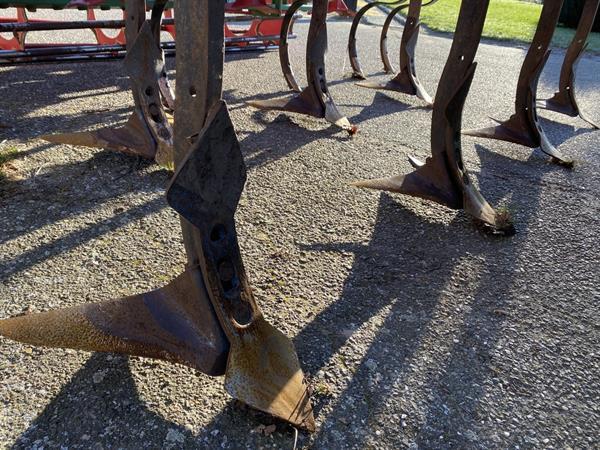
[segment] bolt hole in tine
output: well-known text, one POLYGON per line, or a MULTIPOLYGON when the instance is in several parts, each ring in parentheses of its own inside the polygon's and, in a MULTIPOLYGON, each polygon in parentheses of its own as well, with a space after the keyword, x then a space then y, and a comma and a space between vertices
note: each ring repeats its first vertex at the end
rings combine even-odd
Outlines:
POLYGON ((145 90, 145 94, 149 97, 153 96, 154 92, 152 87, 151 86, 147 86, 145 90))
POLYGON ((194 86, 190 86, 189 91, 191 97, 194 98, 197 96, 197 92, 195 87, 194 86))
POLYGON ((153 121, 157 123, 161 123, 162 121, 162 117, 160 114, 158 106, 154 103, 151 103, 148 108, 150 113, 150 115, 153 121))

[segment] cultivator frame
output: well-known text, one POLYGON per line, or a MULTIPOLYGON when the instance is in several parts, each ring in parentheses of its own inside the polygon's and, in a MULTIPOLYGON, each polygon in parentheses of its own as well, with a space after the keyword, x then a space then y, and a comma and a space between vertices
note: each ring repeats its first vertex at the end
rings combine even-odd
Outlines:
MULTIPOLYGON (((178 32, 176 96, 169 87, 160 40, 161 22, 168 0, 155 1, 150 19, 146 19, 146 0, 125 0, 127 56, 124 64, 131 79, 135 108, 125 127, 108 128, 94 132, 47 136, 47 140, 114 149, 173 165, 175 172, 167 190, 167 203, 179 213, 187 260, 185 271, 166 286, 154 291, 112 301, 0 320, 0 335, 29 344, 136 355, 184 364, 212 376, 225 375, 225 387, 232 397, 308 431, 316 430, 309 392, 293 342, 266 321, 253 295, 237 241, 235 214, 246 180, 246 167, 228 110, 222 98, 226 9, 223 0, 176 0, 178 32)), ((415 170, 407 175, 355 182, 355 186, 400 193, 430 200, 454 209, 460 209, 498 232, 512 234, 515 228, 491 207, 472 182, 463 162, 461 142, 462 113, 477 66, 475 60, 490 0, 463 0, 451 48, 433 103, 431 127, 431 155, 424 162, 410 156, 409 161, 415 170)), ((326 17, 332 2, 314 0, 306 53, 308 86, 301 91, 294 77, 288 53, 287 38, 293 16, 306 1, 299 0, 288 9, 282 30, 281 63, 289 88, 300 93, 286 99, 251 103, 256 107, 303 113, 325 119, 353 133, 354 129, 338 111, 328 90, 324 67, 327 44, 326 17)), ((538 78, 548 57, 552 24, 556 25, 562 0, 546 0, 536 34, 523 64, 517 90, 516 114, 497 128, 465 133, 539 146, 563 164, 569 163, 550 145, 538 122, 535 97, 538 78)), ((391 20, 403 7, 410 9, 401 42, 400 72, 393 80, 395 89, 427 99, 414 70, 414 50, 417 40, 422 0, 411 0, 394 8, 386 19, 380 42, 382 55, 387 55, 386 39, 391 20)), ((583 17, 563 63, 560 92, 543 105, 572 115, 579 111, 574 94, 575 67, 583 51, 593 18, 583 17)), ((596 14, 600 0, 587 0, 585 12, 596 14)), ((350 38, 356 49, 356 20, 350 38)))
MULTIPOLYGON (((14 38, 10 40, 0 37, 0 65, 23 63, 125 57, 126 53, 126 11, 123 12, 123 20, 96 20, 94 8, 108 9, 124 7, 124 0, 78 0, 59 2, 55 0, 32 0, 12 1, 8 0, 4 3, 9 6, 17 5, 17 16, 15 20, 4 18, 0 20, 0 33, 5 32, 14 33, 14 38), (28 32, 42 31, 79 30, 90 28, 96 37, 96 44, 36 44, 26 45, 25 39, 28 32), (58 9, 73 7, 86 10, 88 20, 71 21, 27 20, 27 8, 36 10, 36 7, 58 9), (119 30, 116 36, 107 36, 105 29, 119 30)), ((270 48, 278 45, 283 11, 273 6, 267 6, 267 0, 238 0, 226 8, 227 14, 225 22, 225 42, 228 50, 254 50, 270 48), (232 27, 232 23, 249 22, 248 26, 241 29, 232 27)), ((176 40, 175 22, 172 13, 172 0, 170 0, 160 26, 161 31, 167 32, 176 40)), ((175 50, 175 41, 161 43, 162 49, 171 55, 175 50)), ((148 4, 152 7, 155 1, 149 0, 148 4)))

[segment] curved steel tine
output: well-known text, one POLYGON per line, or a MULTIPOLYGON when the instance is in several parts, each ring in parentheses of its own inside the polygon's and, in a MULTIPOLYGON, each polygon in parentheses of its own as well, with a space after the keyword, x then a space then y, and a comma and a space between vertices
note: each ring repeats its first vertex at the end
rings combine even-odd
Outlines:
MULTIPOLYGON (((387 42, 389 29, 393 20, 398 13, 403 9, 408 7, 408 4, 403 4, 390 11, 384 23, 380 37, 380 54, 384 67, 384 71, 389 74, 397 72, 390 60, 388 50, 387 42)), ((421 6, 424 7, 431 5, 437 2, 439 0, 430 0, 427 2, 422 4, 421 6)), ((410 13, 407 15, 412 16, 410 13)))
MULTIPOLYGON (((383 89, 417 96, 431 106, 433 103, 432 97, 428 94, 416 75, 415 52, 420 27, 419 20, 420 13, 422 6, 422 0, 410 0, 408 7, 409 8, 401 40, 400 55, 400 71, 395 77, 386 83, 368 82, 361 82, 357 83, 359 86, 374 89, 383 89)), ((387 54, 387 31, 384 25, 380 43, 382 58, 390 63, 387 54)), ((391 12, 387 19, 392 20, 394 15, 407 5, 401 5, 391 12)), ((430 1, 428 4, 435 3, 430 1)))
POLYGON ((167 192, 167 201, 182 216, 182 229, 189 265, 201 269, 211 303, 230 344, 225 383, 226 390, 235 398, 255 408, 274 415, 295 425, 313 431, 315 424, 307 386, 293 345, 289 339, 265 320, 254 298, 243 264, 237 239, 234 216, 246 179, 246 169, 240 147, 226 105, 222 100, 224 2, 209 0, 177 0, 176 5, 179 19, 178 26, 176 133, 175 143, 176 171, 167 192))
POLYGON ((517 87, 515 102, 515 113, 506 121, 497 126, 475 130, 464 130, 463 134, 493 139, 508 141, 532 148, 538 147, 551 157, 553 161, 563 166, 572 167, 573 161, 564 157, 551 144, 539 122, 536 97, 539 78, 550 54, 549 48, 553 34, 558 22, 563 0, 545 0, 534 38, 522 66, 517 87))
POLYGON ((384 68, 384 71, 389 74, 393 74, 397 71, 391 62, 389 56, 387 45, 387 43, 389 28, 395 17, 401 10, 407 8, 409 4, 405 3, 391 10, 389 14, 388 14, 384 23, 380 37, 380 54, 384 68))
POLYGON ((442 75, 433 108, 431 139, 432 156, 428 158, 424 164, 413 158, 409 160, 416 170, 406 175, 377 180, 356 181, 356 186, 397 192, 434 201, 454 209, 462 209, 475 218, 501 232, 510 233, 514 231, 512 224, 498 219, 497 214, 473 185, 463 164, 460 131, 463 107, 475 72, 476 65, 473 61, 478 47, 490 0, 463 0, 451 50, 442 75))
POLYGON ((359 10, 354 17, 349 34, 348 47, 349 58, 351 66, 353 70, 353 77, 355 78, 364 80, 366 77, 363 72, 358 58, 356 33, 361 20, 368 11, 374 7, 394 5, 400 2, 404 3, 408 0, 397 0, 399 1, 383 2, 376 1, 371 3, 368 3, 359 10))
MULTIPOLYGON (((164 60, 165 62, 164 52, 161 50, 162 71, 161 69, 158 80, 158 84, 160 91, 163 106, 172 112, 175 107, 175 102, 174 95, 166 70, 164 60)), ((161 24, 163 16, 168 0, 155 0, 152 10, 150 22, 155 41, 158 47, 161 48, 161 24)))
POLYGON ((246 102, 250 105, 260 109, 286 111, 304 114, 319 118, 324 118, 329 122, 345 130, 350 134, 355 134, 357 130, 338 110, 328 89, 325 70, 325 55, 327 48, 327 26, 326 22, 328 6, 328 0, 314 0, 308 36, 306 53, 308 86, 299 93, 291 97, 268 100, 254 100, 246 102))
POLYGON ((279 56, 281 68, 288 87, 295 92, 302 92, 293 72, 289 55, 289 35, 294 19, 294 17, 297 12, 308 0, 300 0, 294 2, 289 8, 284 17, 281 29, 279 48, 279 56))
POLYGON ((586 42, 593 27, 596 15, 600 5, 600 0, 586 0, 582 12, 575 35, 566 52, 564 60, 561 69, 559 85, 559 90, 549 99, 538 101, 538 107, 554 111, 573 117, 579 117, 590 124, 590 125, 598 130, 600 126, 588 118, 578 105, 575 85, 577 66, 587 47, 586 42))

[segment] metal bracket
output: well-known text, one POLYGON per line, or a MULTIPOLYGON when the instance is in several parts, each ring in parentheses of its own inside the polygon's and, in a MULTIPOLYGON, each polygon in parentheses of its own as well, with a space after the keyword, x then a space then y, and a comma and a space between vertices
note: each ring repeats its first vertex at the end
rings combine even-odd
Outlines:
POLYGON ((537 112, 536 96, 539 78, 550 54, 549 48, 553 34, 558 22, 563 0, 545 0, 534 38, 525 59, 521 70, 517 87, 515 103, 515 112, 506 122, 500 122, 497 126, 475 130, 465 130, 463 134, 479 137, 508 141, 532 148, 538 147, 552 158, 554 162, 569 167, 573 167, 573 161, 565 157, 552 145, 541 126, 537 112))
POLYGON ((566 52, 560 73, 559 90, 552 98, 545 100, 539 100, 537 103, 538 107, 550 110, 573 117, 579 117, 596 129, 600 129, 600 126, 587 116, 578 104, 575 85, 577 66, 587 47, 587 40, 592 29, 598 9, 600 4, 600 0, 586 0, 583 7, 582 14, 575 35, 566 52))

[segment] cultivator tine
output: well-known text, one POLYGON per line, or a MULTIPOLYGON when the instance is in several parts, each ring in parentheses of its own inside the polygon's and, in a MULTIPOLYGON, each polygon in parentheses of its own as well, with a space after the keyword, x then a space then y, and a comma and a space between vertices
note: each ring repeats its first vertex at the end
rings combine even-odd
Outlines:
POLYGON ((173 112, 175 107, 175 100, 173 91, 166 71, 164 53, 161 47, 161 25, 163 16, 168 0, 155 0, 151 14, 151 27, 155 42, 161 53, 162 70, 161 71, 158 80, 158 84, 161 96, 162 103, 165 108, 171 112, 173 112))
POLYGON ((548 59, 550 52, 549 48, 553 34, 558 22, 563 0, 545 0, 535 35, 522 67, 518 83, 515 102, 515 112, 506 122, 502 122, 498 126, 474 130, 462 131, 465 135, 508 141, 532 148, 538 147, 552 158, 554 162, 569 167, 573 167, 573 161, 566 158, 552 145, 541 126, 537 112, 536 97, 539 78, 548 59))
MULTIPOLYGON (((430 106, 434 103, 431 97, 420 82, 416 74, 415 53, 420 28, 419 19, 422 6, 422 0, 410 0, 408 7, 409 8, 402 36, 400 52, 400 72, 391 80, 385 83, 370 82, 366 81, 357 83, 359 86, 374 89, 380 89, 398 92, 416 96, 424 101, 430 106)), ((386 70, 391 68, 387 54, 387 28, 396 14, 407 5, 401 5, 391 11, 387 18, 382 31, 380 43, 381 54, 386 70)), ((434 3, 436 0, 426 4, 434 3)))
POLYGON ((177 170, 167 192, 168 203, 182 215, 181 225, 188 258, 188 269, 166 287, 149 293, 97 304, 88 304, 66 309, 0 320, 0 335, 35 345, 66 347, 91 351, 118 352, 185 364, 211 375, 226 375, 226 389, 231 395, 253 407, 311 431, 316 429, 308 389, 292 341, 266 322, 254 298, 244 270, 236 235, 234 216, 246 179, 246 171, 238 140, 222 96, 224 2, 209 0, 178 0, 177 108, 175 162, 177 170))
POLYGON ((475 218, 499 231, 509 233, 513 231, 512 224, 499 220, 495 212, 474 186, 463 164, 460 134, 462 112, 477 65, 473 62, 478 47, 487 11, 489 0, 463 0, 450 54, 440 81, 433 109, 431 138, 432 156, 423 163, 415 158, 408 159, 416 170, 409 174, 389 178, 355 182, 355 186, 401 193, 434 201, 454 209, 462 209, 475 218))
POLYGON ((588 117, 580 108, 577 101, 575 81, 576 77, 577 66, 587 47, 587 40, 592 29, 598 9, 600 4, 600 0, 586 0, 582 12, 575 35, 566 53, 561 70, 559 85, 559 91, 555 93, 552 98, 538 101, 538 107, 550 110, 573 117, 579 117, 595 128, 599 130, 600 126, 588 117))
POLYGON ((41 136, 50 142, 110 149, 147 158, 154 158, 159 164, 168 165, 172 163, 173 131, 162 105, 161 92, 158 81, 166 75, 162 51, 156 42, 152 21, 144 21, 133 43, 129 48, 124 63, 132 83, 135 107, 131 117, 124 127, 114 128, 110 127, 90 132, 71 133, 41 136))
POLYGON ((388 42, 388 37, 389 29, 397 14, 404 9, 408 8, 409 4, 405 3, 391 10, 387 16, 383 25, 380 37, 380 56, 383 62, 384 70, 387 74, 393 74, 397 72, 397 70, 393 65, 389 57, 387 42, 388 42))
MULTIPOLYGON (((257 100, 249 101, 248 104, 260 109, 285 111, 308 115, 319 118, 324 118, 329 122, 345 130, 350 134, 356 133, 356 127, 351 125, 347 118, 340 113, 332 98, 328 88, 325 73, 325 55, 327 48, 327 26, 326 22, 328 6, 328 0, 314 0, 307 44, 307 74, 308 86, 299 93, 287 98, 268 100, 257 100)), ((304 0, 294 3, 304 3, 304 0)))
POLYGON ((279 53, 281 68, 288 86, 292 91, 301 92, 299 85, 293 72, 289 55, 289 35, 291 30, 295 15, 300 8, 307 2, 305 1, 295 1, 289 8, 284 17, 281 28, 279 46, 279 53))
POLYGON ((18 316, 0 321, 0 334, 10 339, 33 345, 52 347, 70 348, 88 351, 113 352, 164 360, 189 366, 211 375, 221 375, 225 372, 229 343, 216 317, 206 291, 200 270, 196 268, 185 272, 164 288, 143 294, 101 303, 81 305, 65 309, 18 316))
POLYGON ((190 267, 200 267, 213 307, 230 344, 225 385, 228 392, 235 398, 257 409, 274 415, 295 425, 313 431, 315 427, 308 389, 292 343, 287 337, 266 322, 254 298, 243 265, 237 239, 234 216, 246 179, 246 169, 238 141, 225 104, 221 99, 222 92, 224 3, 211 0, 177 0, 178 17, 183 17, 178 24, 176 135, 175 141, 176 173, 168 189, 167 198, 170 205, 181 214, 183 235, 190 267))
POLYGON ((231 345, 227 367, 225 386, 230 395, 257 409, 274 415, 304 428, 313 429, 314 425, 308 390, 292 343, 288 338, 266 322, 255 301, 244 270, 238 246, 235 228, 234 214, 246 180, 245 166, 236 135, 224 102, 218 102, 210 112, 204 129, 173 179, 167 195, 169 204, 194 226, 201 240, 202 254, 200 265, 209 288, 209 293, 218 317, 231 345))
MULTIPOLYGON (((399 3, 404 3, 409 0, 397 0, 399 1, 383 2, 374 2, 365 4, 355 15, 351 26, 348 43, 348 50, 350 63, 353 70, 353 77, 359 79, 364 80, 366 78, 360 64, 357 49, 357 41, 356 34, 360 23, 362 19, 369 10, 382 5, 387 6, 393 5, 399 3)), ((384 67, 387 72, 389 67, 384 67)), ((391 23, 391 16, 388 16, 391 23)))

